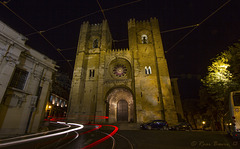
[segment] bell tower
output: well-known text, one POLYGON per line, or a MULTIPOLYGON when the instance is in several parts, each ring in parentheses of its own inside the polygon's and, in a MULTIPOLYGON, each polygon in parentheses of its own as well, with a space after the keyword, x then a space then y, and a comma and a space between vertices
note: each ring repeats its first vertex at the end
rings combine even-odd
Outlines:
MULTIPOLYGON (((102 93, 104 66, 104 60, 106 49, 112 49, 112 39, 108 24, 106 20, 102 20, 104 21, 100 24, 89 24, 89 22, 85 22, 81 25, 79 39, 77 49, 75 64, 74 69, 71 89, 70 96, 70 104, 68 110, 68 120, 73 121, 78 121, 82 123, 86 123, 90 121, 94 121, 95 119, 96 111, 103 111, 102 109, 104 104, 102 100, 102 93)), ((100 115, 104 115, 104 113, 97 113, 100 115)))
POLYGON ((135 90, 136 104, 136 108, 137 122, 140 122, 155 119, 164 119, 170 124, 177 124, 177 116, 175 108, 170 79, 168 69, 167 62, 165 58, 158 20, 155 18, 151 18, 150 21, 135 21, 135 19, 130 19, 128 23, 128 29, 129 49, 131 50, 133 58, 133 67, 135 90))

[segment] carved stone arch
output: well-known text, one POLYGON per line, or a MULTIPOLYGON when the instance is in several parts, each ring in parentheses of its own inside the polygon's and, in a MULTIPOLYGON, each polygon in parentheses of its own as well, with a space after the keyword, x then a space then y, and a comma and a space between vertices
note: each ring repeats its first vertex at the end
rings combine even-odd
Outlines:
POLYGON ((144 29, 142 30, 137 33, 138 43, 144 43, 143 41, 145 37, 145 43, 145 44, 152 43, 152 35, 150 30, 144 29))
POLYGON ((109 118, 109 122, 112 123, 118 122, 121 121, 128 121, 126 122, 134 121, 135 114, 135 110, 134 105, 135 105, 134 101, 134 97, 132 91, 132 90, 125 86, 119 86, 109 89, 109 90, 106 95, 106 116, 110 117, 109 118), (127 117, 126 117, 122 119, 120 118, 119 120, 119 115, 122 115, 118 113, 122 111, 118 108, 123 108, 123 114, 126 113, 126 109, 127 111, 127 117), (119 107, 119 102, 122 102, 126 104, 121 105, 124 107, 119 107))

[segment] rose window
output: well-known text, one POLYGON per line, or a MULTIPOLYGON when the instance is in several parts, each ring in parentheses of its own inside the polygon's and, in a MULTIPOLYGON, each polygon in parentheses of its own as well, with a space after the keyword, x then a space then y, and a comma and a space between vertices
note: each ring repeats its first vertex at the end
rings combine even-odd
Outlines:
POLYGON ((127 70, 126 66, 125 66, 121 64, 118 64, 113 68, 113 72, 116 76, 120 77, 126 75, 127 70))

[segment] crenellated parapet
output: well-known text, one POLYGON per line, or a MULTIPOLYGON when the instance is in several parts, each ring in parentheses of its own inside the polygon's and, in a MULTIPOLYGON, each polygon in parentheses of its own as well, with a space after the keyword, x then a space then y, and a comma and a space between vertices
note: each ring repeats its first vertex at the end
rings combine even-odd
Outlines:
POLYGON ((128 29, 132 27, 135 27, 135 22, 136 24, 134 17, 132 20, 131 18, 128 22, 128 29))
POLYGON ((149 24, 150 23, 149 20, 138 20, 137 19, 136 24, 149 24))
POLYGON ((118 52, 122 52, 129 51, 129 49, 127 48, 121 48, 119 49, 110 49, 106 51, 109 53, 118 52))
POLYGON ((100 23, 96 24, 90 24, 90 30, 95 31, 101 31, 102 29, 102 24, 100 23))
POLYGON ((153 22, 158 22, 158 19, 155 17, 152 18, 151 16, 150 21, 153 22))
POLYGON ((86 22, 84 21, 81 26, 80 32, 81 32, 87 31, 88 25, 89 27, 89 22, 87 20, 86 22))
POLYGON ((141 21, 136 21, 136 27, 139 28, 148 28, 148 30, 151 26, 151 22, 148 20, 139 20, 141 21))

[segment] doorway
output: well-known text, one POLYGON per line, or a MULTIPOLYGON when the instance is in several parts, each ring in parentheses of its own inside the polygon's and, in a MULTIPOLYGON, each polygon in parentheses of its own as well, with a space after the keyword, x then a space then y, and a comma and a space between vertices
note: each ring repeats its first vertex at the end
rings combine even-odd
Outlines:
POLYGON ((117 119, 118 123, 120 121, 128 121, 128 102, 127 104, 126 100, 120 100, 117 105, 117 119))

